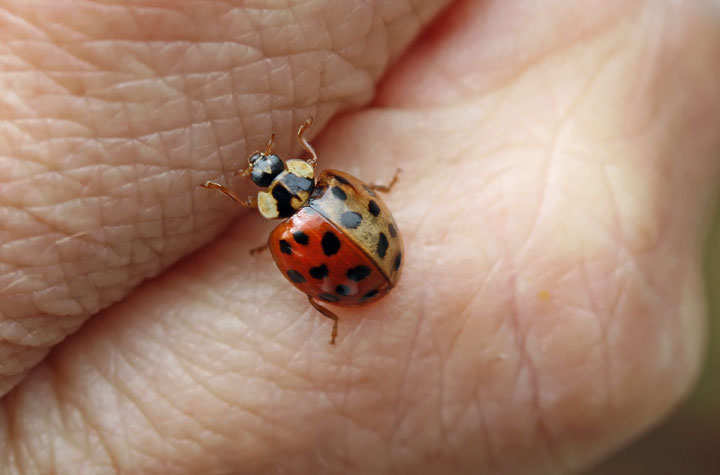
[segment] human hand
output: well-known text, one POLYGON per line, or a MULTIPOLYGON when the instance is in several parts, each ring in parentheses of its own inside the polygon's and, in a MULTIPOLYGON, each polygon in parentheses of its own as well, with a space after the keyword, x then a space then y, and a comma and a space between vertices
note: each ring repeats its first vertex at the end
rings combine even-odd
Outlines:
POLYGON ((654 423, 680 399, 696 374, 702 350, 704 308, 700 255, 718 185, 720 106, 720 13, 710 2, 538 1, 458 1, 400 58, 400 54, 446 2, 435 0, 348 2, 225 2, 165 1, 41 3, 5 0, 0 9, 1 142, 0 385, 5 393, 0 412, 0 464, 7 473, 565 473, 587 467, 654 423), (315 115, 320 168, 339 168, 367 181, 382 182, 401 166, 401 179, 386 199, 404 235, 406 258, 399 286, 376 305, 341 310, 338 345, 327 345, 330 325, 284 280, 268 255, 248 256, 274 225, 198 185, 211 178, 230 184, 243 196, 257 191, 231 174, 274 132, 282 156, 300 153, 292 138, 300 122, 315 115), (47 350, 80 327, 48 357, 47 350))

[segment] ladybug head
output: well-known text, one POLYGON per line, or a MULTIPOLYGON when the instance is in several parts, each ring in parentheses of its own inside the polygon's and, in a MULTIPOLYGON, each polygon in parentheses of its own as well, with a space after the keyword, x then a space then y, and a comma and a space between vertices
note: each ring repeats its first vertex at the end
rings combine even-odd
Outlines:
POLYGON ((285 164, 281 158, 274 154, 255 153, 249 159, 251 170, 251 179, 258 187, 268 187, 276 176, 280 174, 285 168, 285 164))

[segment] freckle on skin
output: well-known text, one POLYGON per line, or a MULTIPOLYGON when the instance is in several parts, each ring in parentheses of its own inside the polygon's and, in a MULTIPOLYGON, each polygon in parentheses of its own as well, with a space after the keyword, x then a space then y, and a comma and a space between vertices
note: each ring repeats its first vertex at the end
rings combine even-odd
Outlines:
POLYGON ((550 292, 546 290, 542 290, 537 293, 537 298, 541 301, 546 302, 550 300, 552 296, 550 292))

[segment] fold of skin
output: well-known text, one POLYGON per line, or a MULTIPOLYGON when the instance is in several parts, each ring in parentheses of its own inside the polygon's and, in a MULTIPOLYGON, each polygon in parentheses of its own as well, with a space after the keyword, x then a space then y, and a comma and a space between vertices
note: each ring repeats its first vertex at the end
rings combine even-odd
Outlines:
MULTIPOLYGON (((704 303, 699 259, 718 187, 720 146, 720 16, 711 2, 457 1, 386 75, 371 106, 333 119, 316 142, 321 167, 339 168, 368 181, 382 182, 401 166, 401 179, 386 199, 404 236, 407 257, 399 286, 381 302, 359 309, 341 309, 338 346, 327 345, 330 326, 284 279, 267 255, 249 255, 247 250, 261 244, 272 226, 253 213, 243 215, 220 237, 90 320, 4 398, 0 418, 0 463, 10 473, 566 473, 585 468, 658 420, 689 389, 702 354, 704 303)), ((276 10, 246 10, 249 25, 269 59, 206 50, 198 35, 250 37, 222 22, 185 27, 188 7, 198 8, 191 18, 233 19, 232 14, 183 1, 176 16, 148 7, 133 22, 143 42, 111 41, 120 49, 93 57, 118 76, 91 73, 38 78, 72 93, 77 111, 57 91, 27 98, 40 85, 15 85, 24 94, 7 95, 2 110, 26 114, 3 121, 3 228, 2 266, 6 266, 0 334, 5 339, 3 367, 27 368, 42 355, 26 348, 50 346, 95 311, 124 296, 130 288, 212 238, 227 222, 234 204, 196 185, 244 163, 240 156, 262 146, 271 130, 277 133, 280 153, 290 151, 293 130, 311 112, 324 121, 339 109, 371 98, 373 79, 440 5, 418 2, 406 17, 386 1, 336 13, 337 3, 310 2, 276 10), (257 84, 227 74, 240 56, 254 72, 257 84), (142 76, 155 60, 164 65, 163 73, 150 90, 142 76), (298 62, 296 53, 309 47, 325 52, 298 62), (156 44, 165 27, 178 35, 156 44)), ((9 23, 29 34, 54 37, 89 25, 79 16, 49 32, 37 26, 49 12, 38 11, 9 23)), ((61 42, 63 53, 116 26, 118 36, 136 31, 117 19, 61 42)), ((26 47, 25 67, 47 68, 54 56, 31 54, 36 40, 4 48, 26 47)), ((71 67, 95 63, 84 57, 71 67)), ((18 11, 24 2, 5 2, 18 11)), ((242 194, 251 189, 233 181, 242 194)), ((112 8, 104 2, 87 8, 112 8)))

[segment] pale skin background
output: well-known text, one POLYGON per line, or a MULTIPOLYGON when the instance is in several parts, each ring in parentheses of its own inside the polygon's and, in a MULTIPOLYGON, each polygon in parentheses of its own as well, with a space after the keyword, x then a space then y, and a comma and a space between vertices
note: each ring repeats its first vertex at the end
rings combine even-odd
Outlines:
POLYGON ((701 261, 720 180, 720 7, 710 1, 516 0, 221 1, 1 0, 0 9, 0 389, 0 465, 5 473, 129 474, 282 473, 571 473, 588 468, 655 424, 681 400, 697 377, 707 333, 701 261), (401 166, 401 179, 386 198, 405 237, 406 261, 400 285, 384 300, 362 309, 341 310, 338 346, 328 346, 330 325, 286 281, 267 255, 248 255, 275 225, 198 185, 209 179, 229 183, 243 196, 255 190, 231 175, 275 131, 279 154, 299 154, 292 134, 308 115, 317 118, 311 133, 323 167, 341 168, 371 183, 386 181, 401 166))

